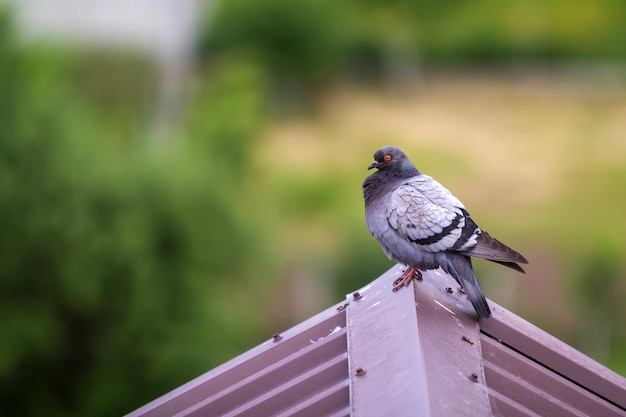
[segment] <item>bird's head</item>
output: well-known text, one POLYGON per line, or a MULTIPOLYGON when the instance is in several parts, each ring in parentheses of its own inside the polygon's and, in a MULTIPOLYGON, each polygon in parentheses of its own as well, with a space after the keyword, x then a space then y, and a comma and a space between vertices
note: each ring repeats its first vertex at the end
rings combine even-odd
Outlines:
POLYGON ((396 171, 400 173, 409 173, 412 175, 416 175, 420 174, 402 149, 392 146, 388 146, 378 149, 374 154, 374 161, 368 166, 368 170, 375 168, 382 171, 387 170, 396 171))

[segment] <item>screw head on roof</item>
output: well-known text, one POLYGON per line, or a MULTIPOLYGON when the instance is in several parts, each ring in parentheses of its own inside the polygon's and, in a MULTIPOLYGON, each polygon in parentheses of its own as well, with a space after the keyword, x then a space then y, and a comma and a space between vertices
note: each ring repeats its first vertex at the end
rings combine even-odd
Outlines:
POLYGON ((464 334, 462 337, 462 341, 463 340, 468 343, 472 345, 474 345, 474 341, 466 336, 464 334))
POLYGON ((363 376, 366 372, 367 371, 360 367, 358 367, 355 372, 356 376, 363 376))
POLYGON ((362 298, 362 295, 357 291, 352 294, 354 300, 358 300, 362 298))
POLYGON ((273 336, 273 342, 276 342, 282 339, 282 337, 279 333, 275 333, 273 336))

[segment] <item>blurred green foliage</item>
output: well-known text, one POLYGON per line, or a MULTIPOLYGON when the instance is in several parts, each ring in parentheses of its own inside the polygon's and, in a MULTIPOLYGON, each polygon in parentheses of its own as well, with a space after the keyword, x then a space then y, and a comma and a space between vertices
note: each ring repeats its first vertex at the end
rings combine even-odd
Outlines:
POLYGON ((287 82, 291 77, 310 80, 335 68, 340 41, 336 23, 339 17, 335 11, 335 3, 331 0, 306 0, 298 3, 296 7, 288 0, 266 0, 261 2, 252 0, 236 0, 223 2, 218 7, 218 14, 200 43, 201 50, 210 55, 235 52, 248 54, 258 59, 267 71, 287 82))
MULTIPOLYGON (((204 120, 190 116, 179 134, 194 137, 186 146, 164 150, 152 146, 131 126, 143 124, 140 110, 106 111, 98 94, 85 94, 84 87, 94 83, 76 76, 91 64, 85 57, 33 49, 16 49, 7 20, 3 15, 0 30, 0 192, 0 399, 3 415, 121 415, 226 360, 264 337, 265 319, 257 313, 256 299, 267 283, 271 245, 264 243, 263 199, 242 180, 249 167, 253 135, 264 123, 259 104, 262 90, 249 71, 231 72, 215 79, 220 85, 203 86, 195 96, 195 111, 222 109, 204 120), (259 207, 252 217, 248 211, 250 207, 259 207)), ((124 103, 144 94, 145 86, 114 83, 121 98, 108 91, 105 101, 124 103)), ((120 56, 121 74, 128 72, 128 60, 120 56)), ((118 76, 101 74, 104 81, 118 76)), ((144 73, 140 64, 133 72, 144 73)))
POLYGON ((440 2, 405 0, 384 1, 376 0, 357 1, 301 0, 297 5, 287 0, 223 0, 201 36, 200 51, 204 56, 215 59, 230 54, 246 54, 263 65, 277 84, 292 83, 314 87, 343 71, 350 71, 350 75, 378 73, 385 68, 390 56, 400 53, 403 58, 430 65, 446 63, 483 65, 487 63, 507 63, 511 61, 539 61, 601 59, 623 59, 626 55, 626 7, 620 0, 574 1, 559 0, 503 1, 495 0, 440 2))

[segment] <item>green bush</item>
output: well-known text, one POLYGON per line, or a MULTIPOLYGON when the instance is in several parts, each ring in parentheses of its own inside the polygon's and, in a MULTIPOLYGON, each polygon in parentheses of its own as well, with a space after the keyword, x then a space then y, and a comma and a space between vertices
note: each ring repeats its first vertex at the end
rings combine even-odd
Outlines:
POLYGON ((336 59, 342 41, 338 26, 340 16, 337 12, 337 3, 330 0, 305 0, 294 3, 287 0, 268 0, 260 2, 253 0, 232 0, 223 2, 218 6, 215 18, 210 19, 200 40, 200 49, 203 54, 213 57, 235 53, 242 53, 252 56, 279 82, 315 82, 337 67, 336 59))
POLYGON ((334 2, 326 0, 306 0, 295 3, 284 0, 223 0, 208 20, 200 40, 202 54, 213 59, 244 51, 257 59, 277 83, 297 83, 314 87, 322 77, 329 78, 347 69, 350 77, 373 69, 379 76, 392 55, 400 54, 402 59, 431 65, 441 63, 469 63, 473 64, 510 63, 510 59, 549 61, 597 59, 609 60, 626 56, 626 31, 623 24, 626 14, 626 9, 619 0, 600 0, 592 3, 581 0, 571 1, 557 0, 524 2, 491 0, 451 2, 435 2, 401 0, 386 2, 375 0, 334 2))
MULTIPOLYGON (((248 348, 268 334, 255 298, 267 284, 267 271, 271 264, 264 255, 273 243, 265 238, 262 202, 242 179, 245 171, 251 169, 247 156, 252 136, 264 120, 256 103, 263 94, 259 79, 232 74, 230 86, 206 89, 214 92, 198 99, 209 108, 229 109, 229 113, 182 127, 182 135, 208 135, 202 139, 212 145, 201 150, 190 139, 181 145, 156 149, 140 138, 125 142, 114 135, 125 131, 119 119, 108 120, 89 95, 80 95, 72 79, 74 66, 60 55, 14 49, 5 20, 0 26, 0 125, 0 334, 0 401, 5 415, 121 415, 140 406, 248 348)), ((141 108, 132 116, 125 116, 126 123, 141 118, 141 108)))

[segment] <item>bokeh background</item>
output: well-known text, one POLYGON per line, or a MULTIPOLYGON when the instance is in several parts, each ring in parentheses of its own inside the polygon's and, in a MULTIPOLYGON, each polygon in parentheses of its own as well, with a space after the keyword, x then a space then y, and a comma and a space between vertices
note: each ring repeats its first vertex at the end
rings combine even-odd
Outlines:
POLYGON ((531 260, 525 276, 479 260, 475 265, 487 296, 623 375, 626 371, 626 56, 626 4, 620 0, 471 1, 365 0, 80 1, 4 0, 0 14, 0 399, 4 416, 109 416, 127 413, 327 307, 372 280, 392 265, 365 229, 360 185, 376 148, 390 143, 404 148, 421 171, 437 178, 466 204, 478 224, 531 260))

